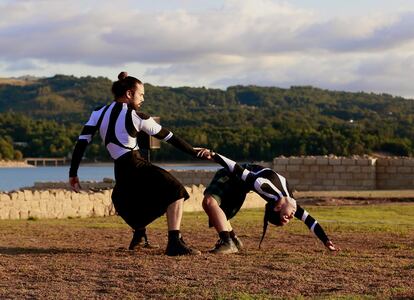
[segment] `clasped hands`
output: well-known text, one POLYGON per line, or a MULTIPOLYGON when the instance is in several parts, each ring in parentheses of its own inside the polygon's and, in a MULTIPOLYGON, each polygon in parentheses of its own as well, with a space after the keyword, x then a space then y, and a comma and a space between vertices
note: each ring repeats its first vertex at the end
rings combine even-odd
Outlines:
POLYGON ((215 154, 212 150, 205 148, 197 147, 192 148, 197 152, 197 157, 202 158, 209 160, 212 160, 215 154))

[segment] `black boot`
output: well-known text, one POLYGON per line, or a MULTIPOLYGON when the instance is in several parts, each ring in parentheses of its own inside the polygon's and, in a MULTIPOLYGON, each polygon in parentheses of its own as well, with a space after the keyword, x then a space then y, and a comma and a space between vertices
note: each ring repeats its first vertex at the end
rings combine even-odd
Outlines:
POLYGON ((243 250, 244 249, 244 245, 243 243, 238 236, 235 236, 231 238, 233 242, 236 246, 239 251, 243 250))
POLYGON ((169 256, 191 255, 198 255, 202 253, 199 250, 192 248, 187 245, 186 244, 180 234, 179 231, 170 231, 169 234, 168 242, 165 254, 169 256))
POLYGON ((240 239, 235 233, 234 230, 231 230, 229 233, 230 236, 232 240, 236 246, 239 251, 243 250, 244 246, 243 242, 240 239))
POLYGON ((226 240, 224 240, 220 238, 216 243, 214 248, 208 252, 215 254, 231 254, 239 252, 237 247, 231 238, 229 238, 226 240))
POLYGON ((148 241, 148 239, 146 234, 146 230, 145 228, 143 229, 138 229, 134 231, 133 237, 131 241, 128 249, 131 250, 133 250, 137 248, 137 247, 146 248, 150 249, 159 248, 159 246, 155 244, 150 244, 148 241))

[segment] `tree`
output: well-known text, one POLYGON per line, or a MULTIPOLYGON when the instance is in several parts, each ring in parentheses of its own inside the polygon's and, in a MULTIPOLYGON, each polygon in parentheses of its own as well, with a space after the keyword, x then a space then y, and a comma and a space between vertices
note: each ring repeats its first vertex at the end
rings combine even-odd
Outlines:
POLYGON ((0 158, 3 159, 12 160, 14 157, 14 149, 12 143, 8 140, 4 138, 0 138, 0 158))

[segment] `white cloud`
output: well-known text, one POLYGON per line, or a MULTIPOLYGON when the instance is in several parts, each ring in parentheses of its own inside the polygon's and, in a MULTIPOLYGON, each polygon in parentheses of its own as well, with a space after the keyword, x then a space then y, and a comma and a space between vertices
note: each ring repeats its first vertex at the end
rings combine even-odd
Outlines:
POLYGON ((26 60, 22 59, 24 60, 19 60, 15 62, 8 63, 8 64, 4 66, 4 69, 8 71, 33 71, 42 70, 42 67, 34 61, 30 59, 28 60, 26 60))
POLYGON ((351 18, 343 20, 339 19, 333 19, 323 23, 316 23, 304 29, 298 37, 306 42, 309 47, 323 49, 338 52, 364 52, 371 51, 378 52, 397 47, 414 40, 414 11, 398 15, 384 15, 368 17, 363 19, 357 18, 351 18))
POLYGON ((230 1, 220 10, 214 12, 208 11, 202 14, 191 14, 183 10, 147 14, 138 10, 117 11, 113 12, 114 7, 105 6, 97 10, 76 14, 72 6, 67 7, 59 2, 43 2, 35 7, 32 2, 6 7, 2 11, 10 10, 12 18, 5 16, 0 32, 1 39, 2 57, 11 59, 23 56, 65 62, 71 60, 94 64, 106 64, 134 62, 148 63, 185 61, 214 53, 218 53, 234 55, 240 52, 248 54, 272 51, 273 46, 289 39, 289 33, 299 27, 306 13, 290 8, 286 5, 279 5, 267 0, 261 2, 245 1, 242 5, 235 1, 230 1), (56 13, 63 10, 64 14, 56 13), (29 13, 35 9, 36 13, 29 13))
POLYGON ((41 75, 50 75, 52 71, 71 70, 72 74, 86 75, 89 69, 92 75, 102 75, 114 78, 121 68, 137 72, 146 77, 143 81, 165 85, 189 85, 226 87, 231 84, 288 85, 310 84, 325 88, 390 92, 414 96, 414 89, 408 85, 413 69, 414 9, 401 12, 377 11, 355 16, 349 15, 326 17, 322 18, 316 10, 301 8, 298 2, 295 6, 286 1, 256 0, 235 1, 230 0, 204 10, 188 9, 184 6, 165 10, 161 8, 149 10, 133 1, 88 1, 86 6, 82 1, 8 1, 0 5, 0 72, 13 75, 24 72, 41 75))

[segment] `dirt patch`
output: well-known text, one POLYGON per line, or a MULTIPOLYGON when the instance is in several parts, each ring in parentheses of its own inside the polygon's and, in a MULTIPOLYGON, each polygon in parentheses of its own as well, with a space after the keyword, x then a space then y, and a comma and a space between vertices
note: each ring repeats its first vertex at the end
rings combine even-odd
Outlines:
POLYGON ((207 228, 207 218, 201 214, 185 214, 183 222, 184 238, 203 252, 199 257, 168 257, 163 254, 166 244, 165 218, 160 219, 148 229, 151 241, 160 245, 160 249, 132 251, 125 250, 132 235, 129 228, 117 217, 84 220, 30 221, 16 221, 0 222, 0 299, 224 299, 265 299, 351 297, 368 295, 374 298, 414 298, 414 233, 373 232, 351 231, 329 228, 329 233, 343 250, 334 254, 327 252, 321 243, 308 231, 296 231, 295 224, 289 225, 295 230, 270 228, 260 251, 258 245, 262 227, 261 222, 252 217, 232 222, 247 249, 237 255, 221 256, 209 254, 208 250, 213 246, 216 239, 214 231, 207 228))

